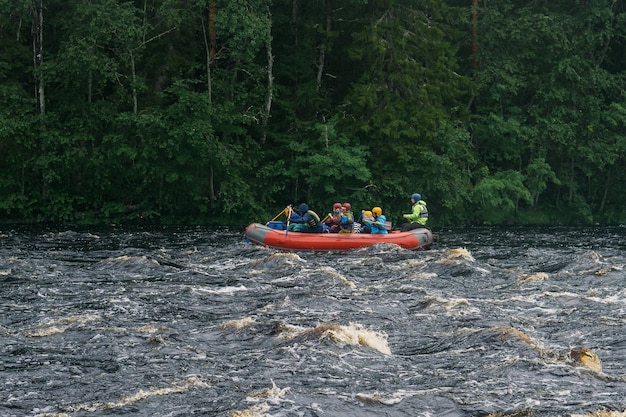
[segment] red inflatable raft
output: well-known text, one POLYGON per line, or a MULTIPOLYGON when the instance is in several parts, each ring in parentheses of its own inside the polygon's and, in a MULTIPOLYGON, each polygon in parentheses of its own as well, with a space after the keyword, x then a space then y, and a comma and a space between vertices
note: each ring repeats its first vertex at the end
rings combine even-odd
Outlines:
POLYGON ((420 228, 405 232, 392 231, 387 234, 336 233, 305 233, 281 230, 275 229, 259 223, 252 223, 246 227, 245 234, 247 240, 253 243, 279 249, 325 251, 354 249, 376 244, 394 244, 406 249, 426 249, 433 243, 433 233, 427 228, 420 228))

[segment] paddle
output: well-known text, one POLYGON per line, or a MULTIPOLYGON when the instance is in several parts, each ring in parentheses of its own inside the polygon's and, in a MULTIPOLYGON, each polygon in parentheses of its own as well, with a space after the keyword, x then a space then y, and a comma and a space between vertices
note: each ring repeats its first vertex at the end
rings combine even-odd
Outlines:
POLYGON ((292 209, 291 205, 290 204, 287 208, 287 217, 286 230, 285 237, 287 237, 289 229, 290 220, 292 209))
POLYGON ((271 221, 274 221, 279 217, 284 214, 286 214, 288 208, 286 208, 284 209, 275 216, 274 217, 271 221))

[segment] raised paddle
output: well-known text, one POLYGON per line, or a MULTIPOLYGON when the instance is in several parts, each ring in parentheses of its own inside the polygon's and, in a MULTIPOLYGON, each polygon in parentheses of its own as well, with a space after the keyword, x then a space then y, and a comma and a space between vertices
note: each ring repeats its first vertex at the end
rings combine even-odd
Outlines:
POLYGON ((279 217, 284 214, 286 214, 288 208, 286 208, 284 209, 275 216, 274 217, 271 221, 274 221, 279 217))
POLYGON ((285 237, 287 237, 289 229, 290 220, 292 209, 291 205, 290 204, 287 208, 287 217, 286 230, 285 237))

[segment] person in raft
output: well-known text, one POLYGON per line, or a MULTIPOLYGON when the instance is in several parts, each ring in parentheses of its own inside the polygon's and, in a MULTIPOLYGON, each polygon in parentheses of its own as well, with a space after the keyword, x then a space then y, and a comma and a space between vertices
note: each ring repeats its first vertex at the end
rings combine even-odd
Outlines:
POLYGON ((427 206, 425 201, 423 201, 421 196, 418 192, 411 195, 412 213, 408 214, 403 214, 403 217, 409 221, 409 223, 404 223, 401 229, 404 233, 404 231, 408 231, 419 228, 425 226, 428 219, 428 211, 427 206))
POLYGON ((375 207, 371 210, 374 217, 374 220, 371 225, 371 234, 387 234, 388 232, 385 227, 386 217, 382 213, 382 207, 375 207))
POLYGON ((354 219, 353 215, 351 211, 351 203, 344 203, 341 207, 341 215, 339 225, 339 233, 353 233, 353 227, 354 219))
POLYGON ((341 213, 342 203, 335 203, 333 206, 333 212, 328 214, 324 222, 325 226, 324 228, 331 232, 331 233, 335 233, 339 231, 339 227, 341 219, 341 213))
POLYGON ((323 233, 323 227, 319 217, 312 209, 311 211, 306 203, 301 203, 291 214, 289 220, 290 224, 288 229, 295 232, 318 233, 323 233))
POLYGON ((368 210, 362 210, 361 222, 359 223, 361 224, 360 233, 371 233, 371 226, 374 220, 374 217, 372 212, 368 210))

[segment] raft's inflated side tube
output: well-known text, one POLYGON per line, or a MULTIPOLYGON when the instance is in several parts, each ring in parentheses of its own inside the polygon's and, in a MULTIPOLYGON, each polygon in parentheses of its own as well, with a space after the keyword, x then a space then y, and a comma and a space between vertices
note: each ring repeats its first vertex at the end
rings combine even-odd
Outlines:
POLYGON ((248 226, 245 233, 247 238, 250 242, 279 249, 300 250, 348 250, 378 244, 394 244, 406 249, 422 249, 427 248, 432 244, 433 238, 431 231, 426 228, 415 229, 407 232, 400 232, 396 231, 386 234, 324 233, 302 233, 279 230, 257 223, 253 223, 248 226))
POLYGON ((250 240, 252 243, 264 245, 265 237, 269 233, 271 229, 258 223, 252 223, 246 227, 245 234, 248 240, 250 240))

